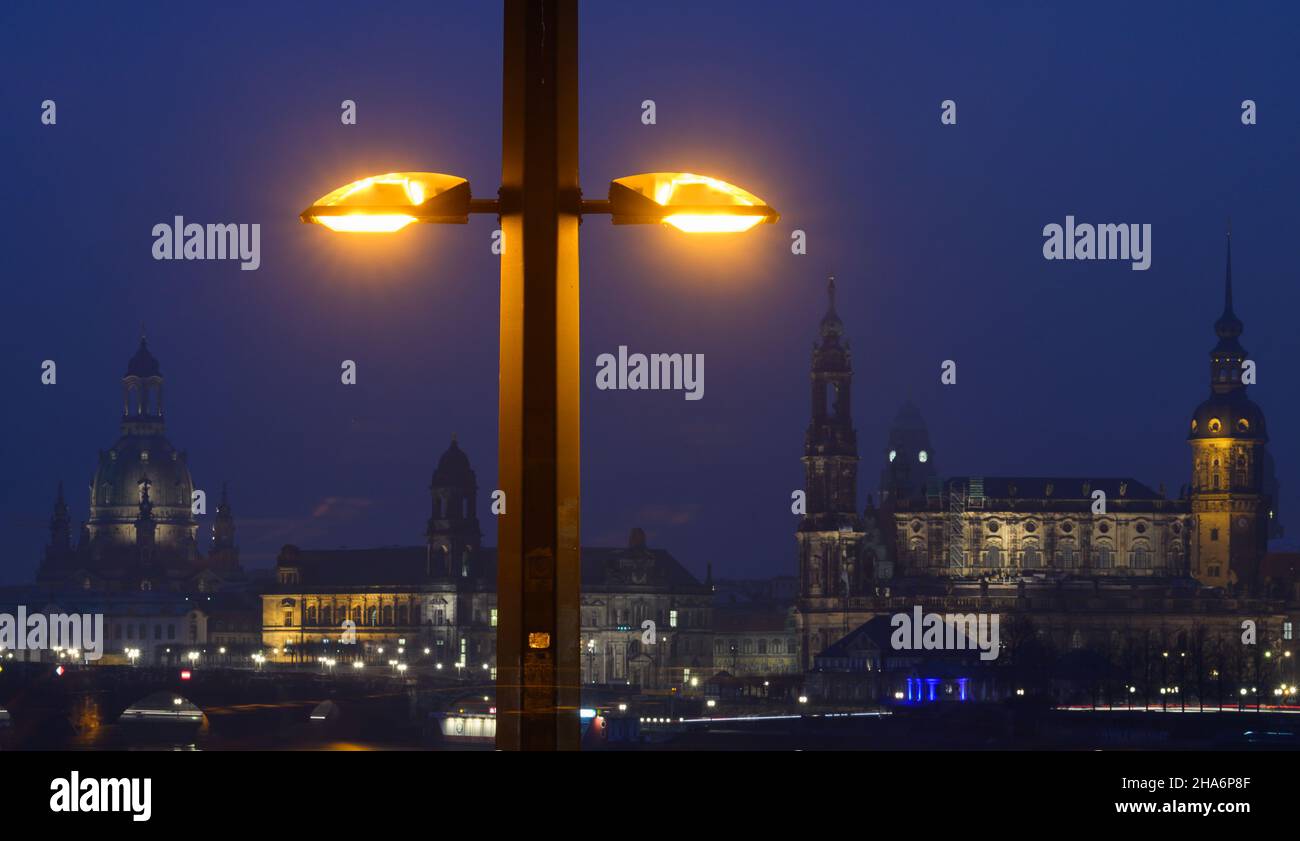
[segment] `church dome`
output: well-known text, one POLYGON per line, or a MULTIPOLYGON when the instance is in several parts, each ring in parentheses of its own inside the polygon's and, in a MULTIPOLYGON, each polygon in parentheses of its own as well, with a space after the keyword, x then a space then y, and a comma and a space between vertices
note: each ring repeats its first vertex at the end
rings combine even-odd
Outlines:
POLYGON ((1247 440, 1268 441, 1264 416, 1260 407, 1247 397, 1242 389, 1234 392, 1213 395, 1198 406, 1193 415, 1188 440, 1218 438, 1229 438, 1247 440))
POLYGON ((102 453, 93 481, 92 521, 104 518, 134 520, 137 515, 141 492, 141 483, 147 476, 155 520, 164 521, 191 520, 192 477, 185 459, 162 434, 143 434, 132 432, 123 435, 110 450, 102 453))
POLYGON ((476 478, 466 454, 459 447, 454 437, 450 445, 440 458, 433 476, 432 483, 433 487, 469 487, 476 486, 476 478))

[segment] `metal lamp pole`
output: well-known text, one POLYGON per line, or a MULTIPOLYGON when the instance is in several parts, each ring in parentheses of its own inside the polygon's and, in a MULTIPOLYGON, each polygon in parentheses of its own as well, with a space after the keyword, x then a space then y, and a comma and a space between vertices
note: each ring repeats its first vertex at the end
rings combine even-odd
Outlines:
POLYGON ((578 172, 577 0, 505 0, 502 183, 499 208, 504 247, 501 260, 499 443, 499 484, 506 496, 506 512, 498 522, 498 748, 519 750, 578 749, 580 689, 579 646, 579 440, 579 226, 581 199, 578 172))
POLYGON ((648 173, 614 180, 606 200, 583 200, 578 177, 578 67, 577 0, 505 0, 504 29, 502 182, 497 199, 472 199, 468 180, 435 172, 392 173, 356 181, 325 196, 299 215, 302 220, 345 232, 393 233, 411 222, 464 223, 471 214, 497 214, 502 229, 499 416, 499 489, 505 492, 505 510, 498 521, 497 746, 516 750, 577 750, 580 730, 580 611, 579 499, 580 495, 579 224, 583 215, 609 215, 615 224, 665 223, 689 233, 735 233, 780 216, 756 196, 723 181, 690 173, 648 173))

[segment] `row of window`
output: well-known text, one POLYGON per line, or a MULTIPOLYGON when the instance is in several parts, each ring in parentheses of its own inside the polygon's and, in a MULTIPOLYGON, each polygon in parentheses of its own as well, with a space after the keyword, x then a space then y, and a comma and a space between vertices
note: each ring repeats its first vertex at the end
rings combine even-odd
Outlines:
MULTIPOLYGON (((697 611, 670 609, 666 613, 661 610, 653 614, 644 603, 637 603, 631 609, 619 607, 609 609, 606 613, 612 620, 608 624, 616 626, 634 626, 639 628, 642 622, 648 619, 653 619, 658 627, 683 628, 698 627, 702 625, 697 611)), ((595 609, 583 610, 582 621, 583 627, 599 627, 605 624, 601 620, 602 611, 595 609)))
MULTIPOLYGON (((113 627, 113 635, 115 640, 137 640, 144 641, 150 639, 150 625, 146 623, 133 623, 119 624, 115 623, 113 627)), ((152 639, 160 641, 164 638, 164 627, 167 641, 175 641, 177 629, 175 623, 169 623, 165 626, 156 622, 152 627, 152 639)), ((197 626, 190 624, 190 642, 197 641, 198 633, 197 626)))
MULTIPOLYGON (((976 556, 974 566, 999 568, 1005 565, 1015 567, 1014 556, 995 546, 990 546, 980 555, 976 556)), ((1080 567, 1080 551, 1072 548, 1061 548, 1056 551, 1052 559, 1051 567, 1056 568, 1072 569, 1080 567)), ((1154 555, 1148 548, 1138 548, 1127 552, 1127 567, 1134 569, 1152 569, 1154 555)), ((1025 569, 1046 569, 1047 565, 1045 555, 1036 548, 1028 548, 1021 552, 1018 566, 1025 569)), ((1115 567, 1117 553, 1109 548, 1093 548, 1090 554, 1092 568, 1110 569, 1115 567)))
MULTIPOLYGON (((693 637, 686 634, 667 640, 667 652, 669 656, 698 654, 703 656, 707 651, 707 641, 705 637, 693 637)), ((583 658, 587 658, 599 656, 600 642, 596 637, 590 637, 582 645, 583 658)), ((625 645, 628 656, 634 656, 642 651, 640 639, 628 639, 625 645)), ((621 643, 614 641, 605 646, 609 652, 616 653, 624 649, 621 643)), ((648 653, 653 653, 657 647, 663 649, 665 641, 661 639, 658 643, 645 646, 648 653)))
MULTIPOLYGON (((346 607, 321 606, 319 613, 315 606, 308 606, 305 610, 304 624, 309 627, 331 626, 350 620, 359 626, 410 626, 413 619, 418 623, 418 609, 403 604, 397 605, 373 606, 363 611, 362 606, 346 607)), ((437 606, 430 612, 429 624, 440 625, 448 624, 445 609, 437 606)), ((294 610, 286 609, 283 614, 285 626, 294 626, 294 610)), ((490 626, 497 627, 497 609, 493 607, 490 611, 490 626)), ((475 622, 482 622, 482 613, 475 612, 475 622)))
MULTIPOLYGON (((759 639, 756 644, 753 639, 738 640, 734 639, 716 639, 715 644, 715 654, 754 654, 756 648, 758 654, 784 654, 786 647, 782 639, 773 639, 769 641, 765 639, 759 639)), ((795 653, 793 640, 789 647, 791 653, 795 653)))

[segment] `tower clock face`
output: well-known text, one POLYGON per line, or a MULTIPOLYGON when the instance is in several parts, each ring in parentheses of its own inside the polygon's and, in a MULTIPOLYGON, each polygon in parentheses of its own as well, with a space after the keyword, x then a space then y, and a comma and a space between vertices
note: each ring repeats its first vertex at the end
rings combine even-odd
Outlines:
POLYGON ((894 462, 897 456, 897 452, 894 450, 890 450, 888 454, 888 459, 890 463, 894 462))
POLYGON ((1238 528, 1246 528, 1248 525, 1248 520, 1243 517, 1239 517, 1237 521, 1238 528))
POLYGON ((918 456, 919 462, 924 463, 928 462, 928 454, 925 450, 921 450, 918 456))

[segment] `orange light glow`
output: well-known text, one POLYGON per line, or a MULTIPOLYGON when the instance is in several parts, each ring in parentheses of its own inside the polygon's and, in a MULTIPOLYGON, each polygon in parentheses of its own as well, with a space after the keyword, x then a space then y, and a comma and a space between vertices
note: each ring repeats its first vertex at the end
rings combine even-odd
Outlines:
POLYGON ((692 233, 736 233, 746 231, 763 221, 762 216, 739 216, 719 214, 675 214, 664 219, 665 223, 685 232, 692 233))
POLYGON ((614 184, 638 194, 667 209, 680 208, 682 212, 665 214, 658 220, 688 233, 734 233, 746 231, 764 221, 773 221, 777 214, 760 198, 732 184, 712 177, 682 172, 659 172, 642 174, 616 179, 614 184))
POLYGON ((315 221, 334 231, 341 232, 363 232, 384 233, 395 232, 415 221, 415 217, 403 215, 374 215, 355 214, 342 216, 316 216, 315 221))
POLYGON ((425 217, 419 213, 400 213, 403 208, 418 210, 432 199, 447 191, 467 184, 466 180, 456 176, 427 172, 395 172, 364 178, 341 187, 318 199, 304 215, 304 220, 321 224, 333 231, 346 232, 385 233, 395 232, 425 217))

